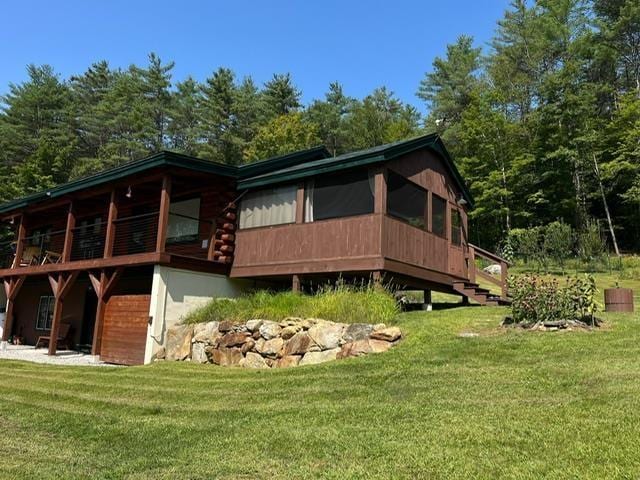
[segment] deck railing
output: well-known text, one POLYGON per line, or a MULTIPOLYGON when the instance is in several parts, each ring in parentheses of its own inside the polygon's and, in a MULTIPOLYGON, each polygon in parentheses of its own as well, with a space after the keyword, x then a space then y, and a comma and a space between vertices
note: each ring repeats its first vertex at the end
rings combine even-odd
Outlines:
POLYGON ((500 288, 500 296, 505 299, 508 298, 508 286, 507 282, 509 262, 497 255, 472 244, 469 244, 469 280, 474 283, 481 279, 500 288), (497 265, 501 268, 499 273, 489 273, 483 269, 491 265, 497 265))
POLYGON ((156 248, 158 221, 159 212, 151 212, 149 213, 116 219, 114 222, 114 241, 113 245, 112 256, 118 256, 154 252, 156 248))

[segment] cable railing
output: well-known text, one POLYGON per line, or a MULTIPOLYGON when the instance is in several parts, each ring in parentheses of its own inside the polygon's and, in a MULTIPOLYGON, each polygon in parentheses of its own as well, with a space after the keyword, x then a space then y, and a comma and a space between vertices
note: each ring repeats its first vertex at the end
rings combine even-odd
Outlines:
POLYGON ((144 214, 121 218, 114 221, 114 240, 112 256, 119 256, 136 254, 154 252, 156 248, 159 212, 158 211, 144 214))
POLYGON ((169 217, 169 222, 165 249, 167 253, 194 258, 207 259, 211 235, 215 226, 214 222, 180 214, 171 213, 169 217))
POLYGON ((101 222, 81 226, 73 229, 73 240, 70 257, 71 261, 89 260, 93 259, 102 258, 104 254, 105 239, 106 233, 106 224, 101 222))

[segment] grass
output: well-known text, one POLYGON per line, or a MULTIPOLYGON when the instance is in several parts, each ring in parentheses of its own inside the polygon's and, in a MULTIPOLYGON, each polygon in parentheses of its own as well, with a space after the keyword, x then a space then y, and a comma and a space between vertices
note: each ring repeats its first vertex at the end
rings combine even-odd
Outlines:
POLYGON ((268 371, 250 371, 184 363, 162 363, 141 367, 111 369, 80 367, 57 367, 9 361, 0 361, 0 428, 3 432, 0 478, 87 478, 170 479, 327 478, 637 478, 640 474, 640 324, 638 315, 606 315, 608 326, 600 331, 544 333, 499 329, 498 324, 508 310, 501 307, 468 307, 430 312, 403 313, 394 320, 406 333, 406 339, 387 353, 314 366, 268 371), (477 332, 479 337, 461 338, 459 332, 477 332))
POLYGON ((335 286, 322 288, 315 295, 301 295, 290 292, 278 292, 258 291, 244 295, 236 299, 217 299, 192 312, 184 319, 184 323, 196 323, 225 320, 244 321, 251 319, 263 319, 279 321, 287 317, 318 318, 333 321, 349 323, 383 323, 391 321, 399 312, 396 302, 393 296, 385 290, 370 284, 355 286, 339 283, 335 286))

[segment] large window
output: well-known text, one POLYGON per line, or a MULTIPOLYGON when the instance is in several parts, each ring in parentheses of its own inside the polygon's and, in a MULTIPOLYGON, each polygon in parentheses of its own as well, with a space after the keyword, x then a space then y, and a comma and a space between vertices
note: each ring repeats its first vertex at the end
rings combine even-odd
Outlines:
POLYGON ((314 221, 373 213, 374 207, 374 178, 366 171, 361 171, 335 174, 330 176, 320 177, 308 182, 305 189, 305 221, 309 222, 314 221))
POLYGON ((297 185, 289 185, 287 186, 260 190, 246 194, 241 201, 240 215, 239 224, 241 229, 291 223, 295 223, 296 201, 297 185))
POLYGON ((39 303, 36 321, 36 330, 50 330, 52 322, 54 310, 55 302, 55 298, 52 296, 41 296, 39 303))
POLYGON ((432 193, 432 233, 444 237, 446 233, 446 212, 447 204, 446 200, 432 193))
POLYGON ((406 221, 413 226, 423 229, 425 228, 425 212, 427 200, 427 192, 423 189, 401 176, 389 171, 387 178, 387 210, 388 214, 406 221))
POLYGON ((452 244, 460 246, 462 242, 462 221, 460 211, 452 207, 451 212, 451 240, 452 244))
POLYGON ((186 200, 174 202, 170 204, 169 213, 169 218, 167 230, 167 243, 192 242, 198 240, 199 232, 200 198, 194 198, 186 200))

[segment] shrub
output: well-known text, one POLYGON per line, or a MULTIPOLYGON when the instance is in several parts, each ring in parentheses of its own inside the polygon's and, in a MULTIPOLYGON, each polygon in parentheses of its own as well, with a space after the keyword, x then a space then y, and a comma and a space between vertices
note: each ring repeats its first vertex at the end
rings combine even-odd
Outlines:
POLYGON ((322 287, 313 296, 289 292, 276 292, 261 290, 245 294, 236 299, 214 299, 203 306, 191 312, 183 319, 185 323, 198 323, 212 321, 230 320, 239 322, 257 318, 279 321, 287 317, 318 318, 347 323, 384 323, 393 319, 399 312, 399 308, 392 294, 385 288, 372 284, 359 286, 349 285, 339 282, 335 285, 322 287))
POLYGON ((580 259, 588 265, 591 270, 594 266, 594 263, 603 257, 607 250, 606 241, 603 235, 598 221, 594 220, 590 220, 578 234, 578 252, 580 259))
POLYGON ((544 232, 544 247, 545 255, 555 261, 561 267, 563 275, 565 270, 565 262, 572 255, 573 239, 573 234, 571 226, 560 221, 556 221, 547 225, 544 232))
POLYGON ((597 289, 593 276, 567 278, 564 287, 557 279, 548 279, 537 276, 524 275, 517 277, 511 277, 509 283, 512 300, 512 314, 514 322, 526 325, 533 325, 553 321, 587 320, 592 324, 598 307, 596 300, 597 289))

